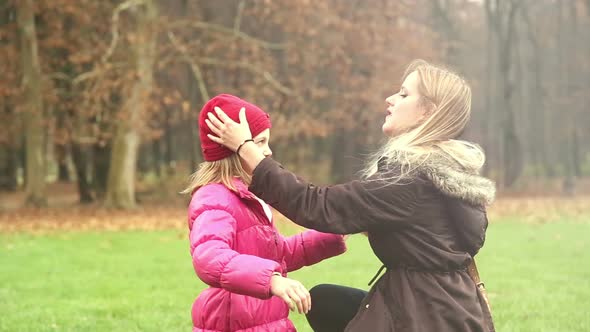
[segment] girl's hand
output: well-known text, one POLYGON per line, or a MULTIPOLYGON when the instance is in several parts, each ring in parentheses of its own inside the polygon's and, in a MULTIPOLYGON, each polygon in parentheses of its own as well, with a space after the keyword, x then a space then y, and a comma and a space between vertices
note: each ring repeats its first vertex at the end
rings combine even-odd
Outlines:
POLYGON ((225 114, 219 107, 215 107, 214 109, 217 115, 216 117, 212 112, 208 113, 208 117, 205 121, 208 126, 216 136, 208 134, 208 137, 215 142, 223 145, 235 152, 241 144, 248 139, 252 139, 252 135, 247 121, 244 107, 240 108, 239 117, 240 121, 238 124, 225 114))
POLYGON ((307 313, 311 307, 311 298, 307 289, 298 281, 280 276, 274 274, 271 278, 271 293, 274 295, 279 297, 289 305, 290 310, 294 311, 296 308, 299 313, 307 313))

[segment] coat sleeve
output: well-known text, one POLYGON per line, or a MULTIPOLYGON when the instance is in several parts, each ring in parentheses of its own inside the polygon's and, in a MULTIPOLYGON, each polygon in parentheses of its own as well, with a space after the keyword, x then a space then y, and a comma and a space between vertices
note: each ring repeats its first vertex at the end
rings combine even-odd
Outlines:
POLYGON ((342 254, 346 251, 346 245, 342 235, 322 233, 311 230, 284 239, 284 256, 288 271, 294 271, 304 266, 309 266, 317 263, 325 259, 342 254))
POLYGON ((354 181, 343 184, 328 186, 315 186, 298 177, 270 158, 265 158, 254 170, 250 190, 292 221, 304 227, 328 233, 349 234, 365 231, 378 227, 403 223, 408 221, 412 214, 417 199, 415 184, 388 184, 381 181, 354 181))
POLYGON ((199 214, 192 224, 190 232, 190 238, 193 266, 199 278, 208 285, 225 289, 232 292, 264 299, 271 297, 270 286, 270 279, 273 272, 282 272, 280 264, 274 261, 251 255, 241 254, 233 250, 236 230, 236 222, 232 215, 226 211, 220 210, 209 210, 199 214))

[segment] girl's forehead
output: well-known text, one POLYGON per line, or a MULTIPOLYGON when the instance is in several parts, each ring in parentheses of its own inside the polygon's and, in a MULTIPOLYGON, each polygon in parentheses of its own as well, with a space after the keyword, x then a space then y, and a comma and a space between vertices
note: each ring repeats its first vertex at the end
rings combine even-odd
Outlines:
POLYGON ((262 131, 262 132, 255 136, 256 137, 268 137, 270 134, 270 130, 269 128, 262 131))

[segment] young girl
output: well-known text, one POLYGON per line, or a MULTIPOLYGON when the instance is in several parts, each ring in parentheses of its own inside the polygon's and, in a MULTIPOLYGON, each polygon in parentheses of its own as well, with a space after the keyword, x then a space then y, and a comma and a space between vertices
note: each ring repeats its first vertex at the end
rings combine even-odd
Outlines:
POLYGON ((188 211, 188 224, 190 232, 190 247, 194 269, 201 280, 209 285, 194 302, 192 309, 193 331, 296 331, 288 317, 289 309, 305 313, 310 309, 311 299, 308 291, 300 282, 286 278, 287 272, 317 263, 324 259, 343 253, 346 249, 343 236, 310 231, 285 239, 276 231, 269 206, 248 190, 251 177, 243 167, 236 153, 212 141, 207 136, 212 133, 204 121, 215 107, 222 107, 229 117, 237 121, 240 109, 244 108, 255 147, 265 156, 270 156, 269 140, 271 124, 269 116, 258 107, 234 96, 225 94, 214 97, 201 110, 199 121, 202 154, 205 160, 193 175, 189 186, 184 192, 193 194, 188 211))

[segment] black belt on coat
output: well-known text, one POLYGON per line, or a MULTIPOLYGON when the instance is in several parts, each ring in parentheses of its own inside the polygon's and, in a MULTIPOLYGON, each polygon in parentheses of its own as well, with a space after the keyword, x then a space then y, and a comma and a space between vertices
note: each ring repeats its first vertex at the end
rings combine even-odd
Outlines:
MULTIPOLYGON (((410 271, 422 272, 431 273, 448 273, 460 271, 468 271, 468 267, 469 266, 465 266, 450 270, 442 270, 428 269, 409 266, 401 264, 395 267, 394 269, 402 269, 410 271)), ((369 281, 368 286, 370 286, 375 282, 382 272, 382 271, 388 267, 386 265, 382 265, 372 279, 369 281)), ((471 277, 471 272, 470 275, 471 277)))

